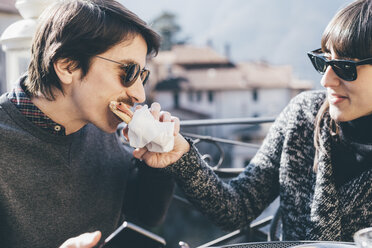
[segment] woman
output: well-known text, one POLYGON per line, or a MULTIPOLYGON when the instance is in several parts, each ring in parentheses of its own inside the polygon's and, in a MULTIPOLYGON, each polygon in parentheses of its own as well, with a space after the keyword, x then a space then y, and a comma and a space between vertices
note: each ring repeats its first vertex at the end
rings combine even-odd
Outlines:
MULTIPOLYGON (((302 93, 293 99, 280 115, 272 126, 261 147, 243 173, 227 183, 222 182, 202 160, 196 149, 191 145, 190 151, 182 156, 180 160, 164 169, 173 175, 192 203, 219 225, 226 229, 244 228, 253 220, 279 195, 283 226, 283 236, 285 240, 321 240, 352 241, 352 236, 357 230, 372 225, 372 73, 372 0, 360 0, 352 3, 337 13, 325 30, 322 39, 322 48, 308 54, 316 70, 324 74, 321 82, 327 91, 314 91, 302 93)), ((147 159, 148 153, 144 150, 136 150, 133 155, 151 164, 147 159)))

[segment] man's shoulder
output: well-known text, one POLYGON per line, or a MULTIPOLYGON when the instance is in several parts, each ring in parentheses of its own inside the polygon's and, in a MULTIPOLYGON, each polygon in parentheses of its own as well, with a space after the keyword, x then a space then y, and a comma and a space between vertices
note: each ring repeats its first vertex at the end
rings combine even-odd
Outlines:
POLYGON ((2 121, 6 119, 9 119, 9 113, 8 115, 9 110, 8 108, 10 104, 10 101, 8 99, 6 94, 4 94, 0 96, 0 120, 2 121), (5 110, 8 109, 8 111, 5 110))

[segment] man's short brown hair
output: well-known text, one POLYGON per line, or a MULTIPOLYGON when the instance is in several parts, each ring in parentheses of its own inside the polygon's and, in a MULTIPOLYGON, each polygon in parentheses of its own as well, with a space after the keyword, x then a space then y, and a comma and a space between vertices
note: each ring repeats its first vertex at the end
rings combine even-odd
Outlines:
POLYGON ((53 65, 58 59, 65 59, 70 62, 69 70, 81 69, 83 78, 89 70, 91 58, 106 51, 123 40, 129 40, 133 39, 135 35, 141 35, 145 40, 147 44, 147 54, 157 54, 160 43, 160 36, 155 32, 142 20, 136 15, 114 0, 63 0, 55 4, 45 11, 40 18, 40 23, 33 40, 31 60, 28 70, 28 78, 25 84, 28 93, 33 96, 40 92, 49 100, 55 100, 52 89, 57 88, 63 92, 60 82, 53 65))

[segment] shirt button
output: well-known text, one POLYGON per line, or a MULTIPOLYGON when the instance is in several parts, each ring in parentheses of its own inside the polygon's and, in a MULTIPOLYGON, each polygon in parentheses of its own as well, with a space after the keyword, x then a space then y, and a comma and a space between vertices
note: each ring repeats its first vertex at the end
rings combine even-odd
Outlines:
POLYGON ((57 125, 54 127, 55 132, 56 130, 58 133, 61 129, 61 126, 57 125))

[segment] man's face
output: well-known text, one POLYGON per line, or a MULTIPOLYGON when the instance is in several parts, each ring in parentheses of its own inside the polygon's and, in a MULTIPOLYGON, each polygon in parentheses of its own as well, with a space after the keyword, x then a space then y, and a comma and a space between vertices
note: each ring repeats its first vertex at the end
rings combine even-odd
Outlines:
MULTIPOLYGON (((121 65, 107 60, 101 59, 97 57, 92 57, 91 64, 89 71, 82 80, 75 78, 69 93, 76 107, 75 111, 78 111, 77 116, 86 123, 92 123, 102 130, 110 133, 115 132, 117 126, 121 121, 110 111, 109 106, 110 101, 120 101, 131 106, 135 103, 141 103, 145 101, 145 93, 141 78, 139 76, 134 83, 128 87, 124 87, 121 76, 125 75, 124 70, 121 65)), ((131 40, 122 42, 98 56, 125 64, 132 62, 137 63, 142 70, 146 63, 147 45, 142 36, 138 35, 131 40)))

